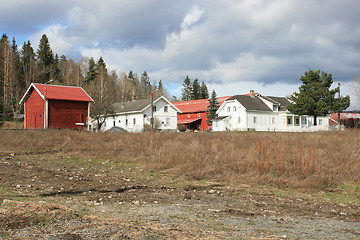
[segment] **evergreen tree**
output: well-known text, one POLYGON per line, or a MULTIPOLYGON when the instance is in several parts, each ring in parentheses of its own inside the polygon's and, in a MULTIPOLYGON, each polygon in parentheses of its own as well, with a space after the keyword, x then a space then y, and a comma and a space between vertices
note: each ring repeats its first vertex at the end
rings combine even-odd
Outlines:
POLYGON ((23 74, 26 87, 30 85, 30 83, 35 82, 37 71, 35 56, 35 53, 31 45, 30 41, 26 42, 28 43, 24 42, 21 53, 21 59, 23 70, 23 74))
POLYGON ((102 67, 105 68, 106 68, 106 65, 102 57, 100 57, 97 63, 97 66, 96 66, 98 69, 102 67))
POLYGON ((89 82, 93 81, 96 77, 97 76, 97 72, 96 67, 95 60, 91 57, 89 61, 89 68, 86 76, 85 81, 89 83, 89 82))
POLYGON ((200 99, 208 99, 209 97, 209 95, 207 87, 205 83, 203 82, 202 81, 200 88, 200 99))
POLYGON ((212 123, 212 121, 215 117, 216 119, 216 111, 218 110, 219 106, 219 101, 218 103, 217 98, 215 90, 213 90, 211 96, 211 98, 207 101, 209 101, 209 105, 207 107, 206 114, 207 118, 207 122, 210 126, 212 123))
POLYGON ((133 81, 135 77, 134 74, 132 70, 130 70, 128 75, 128 79, 131 81, 133 81))
POLYGON ((141 96, 138 97, 144 98, 148 98, 150 95, 152 89, 151 89, 152 87, 150 82, 150 78, 146 71, 144 71, 140 78, 141 88, 140 93, 141 91, 141 96))
POLYGON ((26 88, 23 76, 22 65, 20 59, 20 54, 18 50, 18 47, 16 43, 15 38, 13 38, 11 49, 12 51, 10 65, 10 70, 8 90, 8 94, 10 111, 11 111, 10 115, 13 116, 14 121, 16 121, 16 115, 20 113, 21 106, 18 104, 21 98, 23 93, 22 90, 26 88))
POLYGON ((316 125, 316 120, 317 116, 323 116, 327 114, 331 111, 341 111, 347 108, 350 104, 350 98, 349 96, 336 100, 335 99, 335 94, 340 91, 338 87, 332 90, 329 89, 333 82, 332 75, 324 72, 316 71, 310 70, 305 72, 305 76, 301 76, 300 80, 304 83, 299 87, 299 93, 295 93, 292 99, 295 103, 294 105, 288 106, 288 110, 292 113, 298 115, 307 115, 314 116, 314 124, 316 125))
POLYGON ((161 95, 162 94, 163 94, 164 89, 163 88, 162 80, 159 80, 158 87, 157 88, 161 95))
POLYGON ((51 79, 52 69, 53 71, 54 56, 52 50, 51 50, 49 41, 46 35, 44 34, 40 40, 39 47, 37 53, 37 62, 39 70, 39 77, 38 81, 42 83, 44 83, 50 80, 51 79))
POLYGON ((63 80, 61 76, 60 65, 60 61, 57 53, 54 58, 53 64, 52 65, 51 78, 55 81, 62 84, 63 80))
POLYGON ((0 112, 2 117, 6 117, 7 114, 9 110, 8 95, 8 89, 10 73, 11 50, 10 42, 9 42, 7 34, 3 34, 1 39, 0 42, 0 108, 1 106, 0 112))
POLYGON ((196 100, 200 99, 200 85, 198 81, 198 79, 195 79, 192 84, 191 93, 191 98, 192 100, 196 100))
POLYGON ((183 101, 187 101, 191 100, 192 84, 190 78, 187 76, 185 80, 184 80, 182 92, 182 96, 181 100, 183 101))

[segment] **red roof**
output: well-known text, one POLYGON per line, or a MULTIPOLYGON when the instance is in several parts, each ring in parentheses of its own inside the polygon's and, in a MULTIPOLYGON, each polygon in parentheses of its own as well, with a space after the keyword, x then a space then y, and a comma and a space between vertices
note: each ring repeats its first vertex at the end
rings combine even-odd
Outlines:
MULTIPOLYGON (((178 108, 184 113, 186 113, 201 112, 206 111, 207 107, 209 104, 209 99, 201 99, 197 100, 194 100, 178 102, 173 102, 173 106, 174 105, 178 108)), ((219 103, 220 106, 225 100, 233 96, 227 96, 225 97, 218 97, 217 100, 219 103)))
MULTIPOLYGON (((46 85, 46 99, 63 100, 77 101, 90 102, 94 102, 94 100, 86 93, 84 89, 80 87, 70 86, 50 85, 46 85)), ((43 98, 44 98, 45 90, 45 84, 33 84, 35 83, 31 84, 24 96, 24 98, 33 86, 41 96, 43 98)))
POLYGON ((188 124, 198 120, 202 119, 202 117, 194 117, 190 118, 178 118, 177 123, 178 124, 188 124))

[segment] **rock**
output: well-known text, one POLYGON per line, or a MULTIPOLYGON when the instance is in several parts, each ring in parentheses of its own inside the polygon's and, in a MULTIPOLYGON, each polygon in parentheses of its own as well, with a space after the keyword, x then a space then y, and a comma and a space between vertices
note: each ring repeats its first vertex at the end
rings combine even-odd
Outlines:
POLYGON ((345 216, 348 214, 344 212, 340 212, 340 215, 345 216))
POLYGON ((208 209, 208 211, 212 212, 216 212, 217 213, 221 211, 222 210, 216 209, 208 209))
POLYGON ((135 202, 135 200, 131 202, 135 205, 139 205, 140 203, 137 199, 135 202))
POLYGON ((16 188, 20 188, 21 186, 19 183, 16 187, 16 188))
POLYGON ((212 189, 208 191, 209 194, 213 194, 217 192, 216 190, 212 189))
POLYGON ((339 206, 343 207, 347 207, 349 205, 343 204, 345 203, 340 203, 339 206))
POLYGON ((5 200, 4 198, 3 203, 8 203, 12 202, 12 200, 6 199, 5 200))

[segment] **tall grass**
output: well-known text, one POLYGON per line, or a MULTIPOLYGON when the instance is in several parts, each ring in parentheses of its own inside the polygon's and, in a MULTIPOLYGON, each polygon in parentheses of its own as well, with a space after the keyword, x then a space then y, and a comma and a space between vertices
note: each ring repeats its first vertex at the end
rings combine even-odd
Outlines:
POLYGON ((346 181, 358 182, 360 178, 360 131, 302 133, 267 133, 245 132, 207 133, 157 133, 123 134, 93 133, 70 131, 46 130, 48 131, 0 131, 1 151, 29 152, 60 151, 67 155, 85 158, 96 158, 111 159, 117 161, 136 162, 142 166, 157 170, 170 172, 175 175, 184 175, 190 178, 199 179, 210 179, 228 181, 252 181, 258 183, 265 183, 280 186, 303 187, 320 187, 337 184, 346 181))

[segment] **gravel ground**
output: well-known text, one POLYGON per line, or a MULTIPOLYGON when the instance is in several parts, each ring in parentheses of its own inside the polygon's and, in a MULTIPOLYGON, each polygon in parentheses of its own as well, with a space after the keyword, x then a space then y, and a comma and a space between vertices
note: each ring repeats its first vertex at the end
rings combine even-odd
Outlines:
MULTIPOLYGON (((245 185, 229 186, 210 182, 188 181, 179 183, 179 179, 171 180, 172 176, 146 180, 137 178, 139 173, 144 174, 141 169, 130 169, 126 167, 116 172, 96 169, 92 164, 81 166, 63 166, 53 161, 46 161, 47 156, 43 154, 34 156, 13 154, 0 157, 0 239, 360 239, 360 204, 341 203, 334 201, 317 200, 310 196, 283 196, 263 189, 245 185)), ((104 161, 103 166, 110 163, 104 161)))

